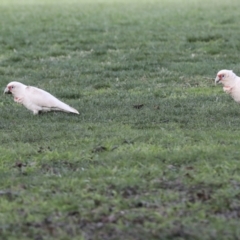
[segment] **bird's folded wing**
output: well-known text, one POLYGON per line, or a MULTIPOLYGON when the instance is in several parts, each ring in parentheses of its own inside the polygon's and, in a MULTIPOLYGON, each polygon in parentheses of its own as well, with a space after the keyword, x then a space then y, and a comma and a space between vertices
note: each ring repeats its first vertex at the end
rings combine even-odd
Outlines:
POLYGON ((35 87, 31 87, 29 85, 26 89, 27 98, 34 104, 38 105, 39 106, 48 108, 52 109, 56 109, 68 111, 72 111, 72 108, 68 105, 59 100, 55 97, 49 93, 41 89, 35 87))

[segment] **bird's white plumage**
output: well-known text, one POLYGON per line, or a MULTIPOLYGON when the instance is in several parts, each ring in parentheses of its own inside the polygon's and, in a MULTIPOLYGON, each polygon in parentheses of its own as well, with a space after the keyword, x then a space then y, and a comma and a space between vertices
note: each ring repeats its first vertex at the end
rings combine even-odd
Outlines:
POLYGON ((7 93, 12 93, 14 97, 14 101, 18 103, 23 104, 27 109, 32 110, 34 114, 38 114, 41 110, 43 112, 52 111, 61 111, 74 113, 79 114, 79 112, 75 109, 64 103, 49 93, 41 89, 35 87, 29 86, 27 86, 19 82, 12 82, 7 85, 7 86, 4 92, 7 93))
POLYGON ((240 103, 240 77, 239 77, 231 70, 222 70, 218 72, 215 81, 215 83, 222 83, 224 92, 225 92, 231 95, 234 100, 239 103, 240 103))

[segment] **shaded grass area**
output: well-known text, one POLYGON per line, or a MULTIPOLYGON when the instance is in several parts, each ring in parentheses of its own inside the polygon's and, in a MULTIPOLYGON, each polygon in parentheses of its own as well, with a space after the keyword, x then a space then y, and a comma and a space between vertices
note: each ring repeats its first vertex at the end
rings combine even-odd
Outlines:
POLYGON ((9 82, 14 80, 45 89, 81 112, 79 116, 62 113, 50 113, 34 116, 25 108, 14 103, 11 97, 2 95, 0 105, 0 150, 1 154, 0 169, 0 235, 2 239, 177 239, 238 239, 240 235, 239 220, 240 213, 239 116, 240 110, 238 105, 218 87, 214 87, 214 78, 217 71, 223 68, 232 69, 239 75, 239 2, 231 0, 231 4, 220 1, 203 2, 197 1, 124 1, 38 1, 24 0, 19 2, 3 0, 0 4, 0 69, 2 89, 9 82))

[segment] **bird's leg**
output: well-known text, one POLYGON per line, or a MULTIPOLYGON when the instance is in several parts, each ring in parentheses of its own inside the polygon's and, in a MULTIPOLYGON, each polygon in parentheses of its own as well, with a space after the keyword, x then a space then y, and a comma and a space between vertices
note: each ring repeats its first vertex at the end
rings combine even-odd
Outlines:
POLYGON ((228 86, 224 86, 223 88, 224 92, 230 94, 232 89, 232 88, 228 86))
POLYGON ((37 110, 33 110, 33 115, 37 115, 39 111, 37 110))

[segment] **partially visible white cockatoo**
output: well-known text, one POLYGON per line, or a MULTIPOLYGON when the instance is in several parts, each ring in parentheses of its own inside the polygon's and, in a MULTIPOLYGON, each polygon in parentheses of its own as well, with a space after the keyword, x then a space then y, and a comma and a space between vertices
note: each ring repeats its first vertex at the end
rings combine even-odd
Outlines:
POLYGON ((240 77, 239 77, 231 70, 220 70, 217 74, 215 81, 215 83, 222 83, 224 92, 225 92, 231 95, 234 100, 239 103, 240 103, 240 77))
POLYGON ((60 111, 79 114, 79 112, 75 109, 64 103, 49 93, 41 89, 35 87, 29 86, 27 86, 19 82, 10 82, 7 86, 4 91, 4 93, 8 93, 13 94, 15 103, 16 102, 22 104, 28 109, 32 111, 33 111, 34 116, 40 112, 56 111, 60 111))

